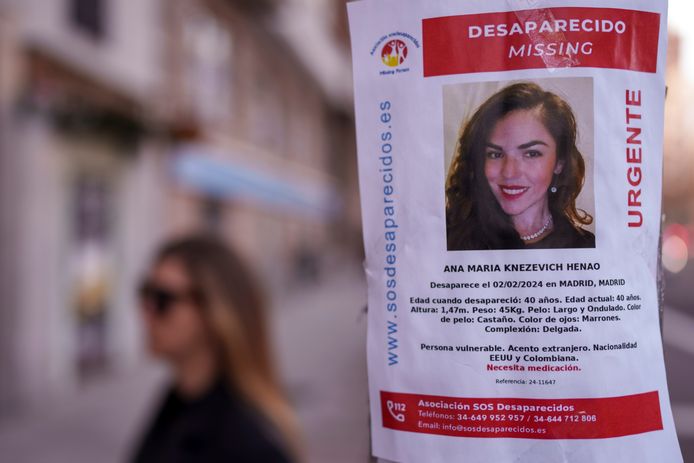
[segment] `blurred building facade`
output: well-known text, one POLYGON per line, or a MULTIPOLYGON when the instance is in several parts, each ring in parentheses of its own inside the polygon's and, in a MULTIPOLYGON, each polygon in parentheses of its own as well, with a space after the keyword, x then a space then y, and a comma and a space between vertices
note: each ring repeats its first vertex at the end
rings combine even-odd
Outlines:
POLYGON ((664 207, 667 214, 666 220, 670 222, 686 224, 694 222, 694 138, 691 133, 691 129, 694 125, 694 115, 691 110, 691 104, 694 100, 694 82, 683 72, 681 60, 681 38, 672 32, 669 38, 669 44, 666 77, 668 88, 665 108, 664 189, 664 207))
POLYGON ((271 0, 153 0, 131 1, 95 0, 0 0, 0 308, 0 417, 7 408, 38 404, 80 386, 91 377, 135 363, 142 355, 134 289, 155 247, 164 237, 201 229, 221 234, 239 247, 270 287, 279 292, 303 277, 315 277, 321 265, 333 265, 333 256, 360 246, 353 127, 346 37, 338 27, 345 4, 337 1, 312 10, 329 27, 314 32, 322 47, 305 50, 287 25, 306 11, 302 2, 280 8, 271 0), (328 73, 321 71, 320 63, 333 65, 328 73))

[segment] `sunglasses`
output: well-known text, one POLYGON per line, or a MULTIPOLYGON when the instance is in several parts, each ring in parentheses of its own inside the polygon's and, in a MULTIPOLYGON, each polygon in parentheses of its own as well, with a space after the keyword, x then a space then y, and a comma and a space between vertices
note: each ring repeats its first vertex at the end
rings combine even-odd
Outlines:
POLYGON ((176 304, 182 301, 191 300, 195 302, 199 302, 199 296, 197 291, 190 290, 184 291, 177 291, 155 283, 150 281, 145 281, 140 287, 138 291, 141 303, 144 308, 152 311, 158 316, 165 316, 174 308, 176 304))

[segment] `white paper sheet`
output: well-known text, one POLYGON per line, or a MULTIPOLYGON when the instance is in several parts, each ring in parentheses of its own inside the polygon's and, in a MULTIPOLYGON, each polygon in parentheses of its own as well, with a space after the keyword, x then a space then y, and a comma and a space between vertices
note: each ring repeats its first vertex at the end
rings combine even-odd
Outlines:
POLYGON ((374 456, 406 463, 469 462, 673 463, 682 461, 669 404, 659 326, 656 282, 661 202, 666 2, 659 1, 413 0, 365 0, 349 4, 355 83, 359 166, 369 298, 368 357, 374 456))

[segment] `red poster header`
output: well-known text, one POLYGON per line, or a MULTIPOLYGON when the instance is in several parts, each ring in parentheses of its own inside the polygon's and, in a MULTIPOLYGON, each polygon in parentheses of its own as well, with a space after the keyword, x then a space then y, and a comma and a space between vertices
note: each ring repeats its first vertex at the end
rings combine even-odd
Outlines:
POLYGON ((504 71, 526 69, 568 67, 587 67, 619 69, 655 73, 657 65, 660 15, 656 13, 620 9, 563 7, 423 19, 424 77, 456 74, 504 71))
POLYGON ((498 398, 460 398, 397 393, 381 391, 382 425, 386 428, 403 431, 447 436, 489 438, 574 439, 593 439, 618 437, 655 431, 663 429, 658 392, 656 391, 634 395, 604 398, 546 399, 498 398))

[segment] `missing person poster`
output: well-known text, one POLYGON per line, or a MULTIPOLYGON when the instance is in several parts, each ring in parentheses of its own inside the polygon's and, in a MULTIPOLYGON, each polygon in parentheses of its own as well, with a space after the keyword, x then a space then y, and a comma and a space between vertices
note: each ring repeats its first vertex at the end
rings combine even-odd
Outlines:
POLYGON ((660 220, 667 1, 661 0, 437 0, 363 0, 349 4, 355 83, 359 167, 369 299, 368 357, 373 455, 393 462, 540 463, 671 463, 682 462, 669 403, 660 334, 657 283, 660 220))

